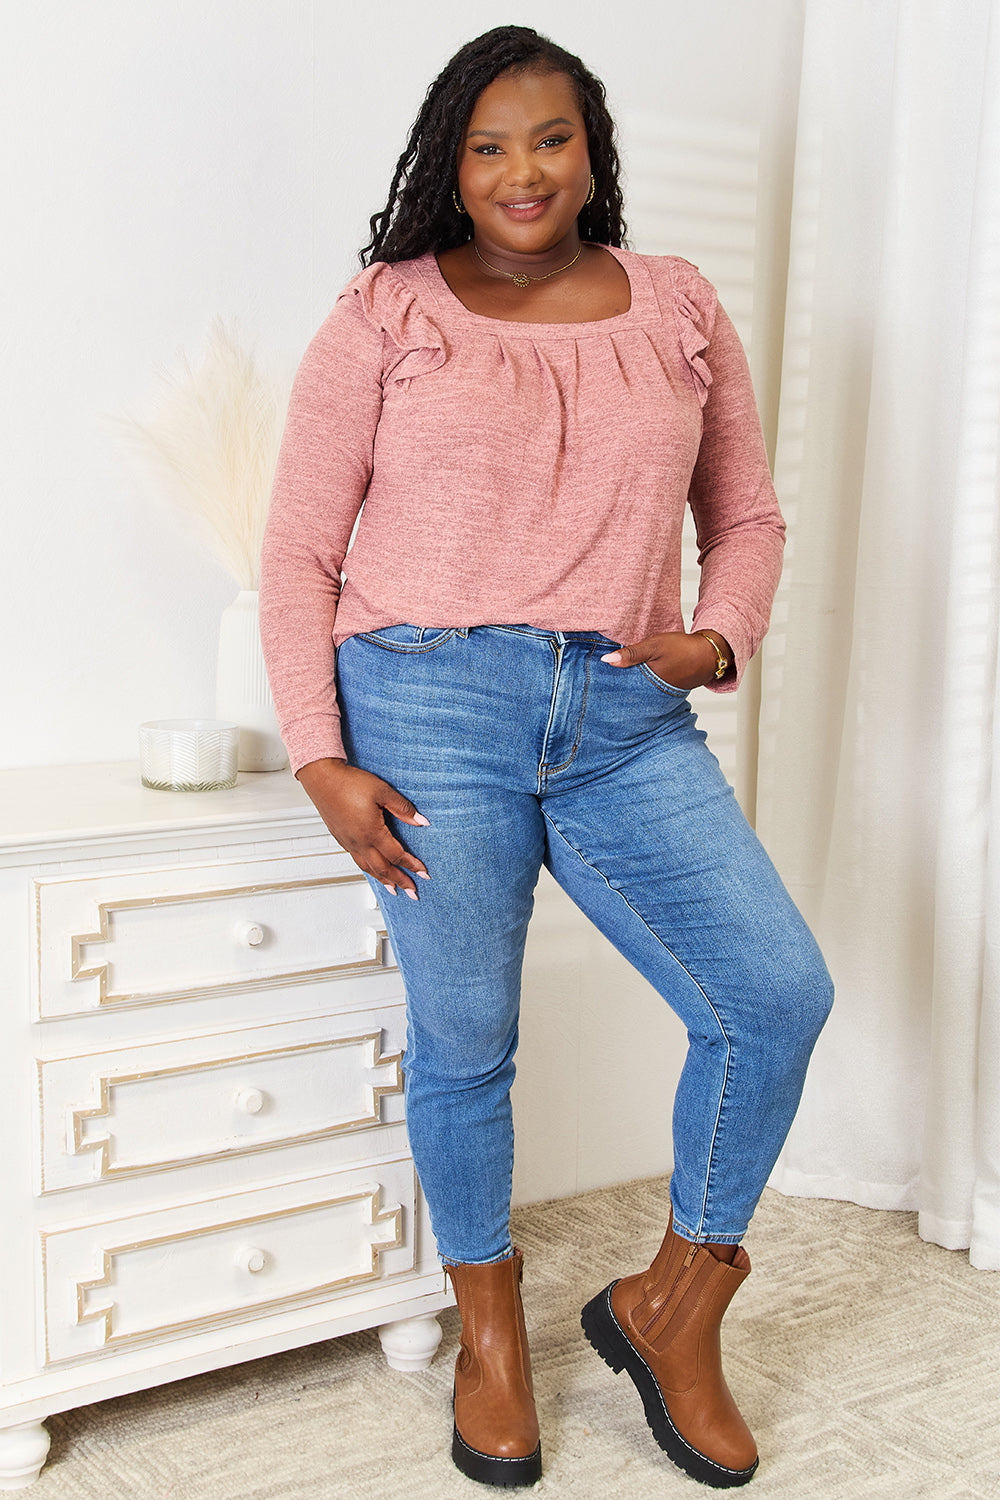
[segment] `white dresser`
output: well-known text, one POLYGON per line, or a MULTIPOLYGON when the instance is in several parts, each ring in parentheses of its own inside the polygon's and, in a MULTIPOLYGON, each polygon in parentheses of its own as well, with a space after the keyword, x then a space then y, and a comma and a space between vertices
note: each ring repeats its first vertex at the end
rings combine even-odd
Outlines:
POLYGON ((215 793, 164 793, 142 789, 136 764, 0 771, 0 1474, 0 1489, 21 1488, 35 1479, 49 1446, 42 1419, 54 1412, 376 1324, 391 1365, 413 1370, 429 1363, 441 1335, 433 1313, 450 1304, 403 1128, 400 1058, 404 1043, 403 993, 376 902, 351 860, 335 844, 291 774, 241 775, 236 789, 215 793))

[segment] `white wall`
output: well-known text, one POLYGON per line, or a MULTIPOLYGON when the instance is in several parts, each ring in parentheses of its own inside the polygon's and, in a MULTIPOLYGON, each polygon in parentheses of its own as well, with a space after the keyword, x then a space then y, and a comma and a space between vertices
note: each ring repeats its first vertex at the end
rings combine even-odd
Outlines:
MULTIPOLYGON (((5 143, 2 189, 6 223, 0 312, 4 546, 0 560, 4 704, 0 766, 134 759, 136 726, 143 718, 212 713, 217 620, 236 588, 141 483, 104 424, 106 414, 145 414, 155 398, 155 367, 171 364, 179 347, 196 357, 212 315, 237 316, 264 359, 289 372, 356 261, 424 90, 457 45, 503 20, 533 25, 583 57, 604 79, 630 156, 628 120, 654 118, 761 132, 753 352, 765 416, 773 406, 797 72, 802 0, 623 1, 612 8, 570 0, 537 0, 523 16, 500 15, 486 0, 450 0, 423 8, 396 0, 363 7, 337 0, 11 0, 0 30, 0 130, 5 143)), ((667 1124, 682 1038, 659 1003, 545 879, 529 952, 518 1108, 524 1142, 516 1187, 524 1199, 663 1169, 669 1161, 667 1124), (641 1088, 650 1108, 628 1102, 641 1088)))

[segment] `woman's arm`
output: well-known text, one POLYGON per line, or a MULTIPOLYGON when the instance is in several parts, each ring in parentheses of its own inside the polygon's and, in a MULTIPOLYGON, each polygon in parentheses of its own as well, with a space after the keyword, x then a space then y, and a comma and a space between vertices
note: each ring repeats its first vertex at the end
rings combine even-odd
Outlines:
POLYGON ((734 326, 722 308, 718 306, 705 358, 713 377, 703 412, 703 435, 689 491, 699 548, 700 588, 692 628, 718 633, 731 647, 733 666, 721 680, 707 683, 722 692, 734 688, 764 638, 781 569, 785 530, 771 478, 747 360, 734 326))
POLYGON ((713 287, 690 264, 678 262, 684 313, 682 344, 703 393, 703 433, 689 491, 699 547, 700 578, 699 597, 690 632, 662 632, 628 644, 602 659, 625 668, 644 661, 667 682, 685 689, 705 685, 717 691, 733 690, 764 637, 781 567, 785 531, 771 479, 747 361, 734 325, 717 302, 713 287))
POLYGON ((311 760, 344 756, 336 697, 333 628, 340 591, 342 563, 371 477, 374 439, 382 407, 383 332, 364 317, 359 300, 349 293, 341 297, 307 349, 294 382, 278 462, 262 552, 260 598, 261 639, 281 731, 295 773, 311 760))
POLYGON ((280 451, 262 555, 260 598, 261 635, 270 684, 291 765, 332 834, 360 867, 394 892, 398 889, 417 897, 411 872, 427 878, 425 865, 404 849, 385 823, 384 811, 416 826, 427 822, 403 795, 371 773, 347 764, 339 726, 333 633, 344 556, 371 478, 375 435, 382 408, 383 332, 364 317, 360 299, 345 292, 309 346, 294 383, 280 451))

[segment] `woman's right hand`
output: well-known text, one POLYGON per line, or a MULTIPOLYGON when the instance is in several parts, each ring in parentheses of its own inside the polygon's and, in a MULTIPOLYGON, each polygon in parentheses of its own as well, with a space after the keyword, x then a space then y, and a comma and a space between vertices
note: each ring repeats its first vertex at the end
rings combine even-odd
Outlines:
POLYGON ((403 847, 386 823, 385 813, 414 826, 428 826, 429 820, 421 815, 412 803, 382 779, 341 759, 311 761, 298 772, 298 778, 333 836, 363 872, 371 875, 393 893, 399 888, 415 901, 419 897, 409 871, 425 879, 430 878, 423 863, 403 847))

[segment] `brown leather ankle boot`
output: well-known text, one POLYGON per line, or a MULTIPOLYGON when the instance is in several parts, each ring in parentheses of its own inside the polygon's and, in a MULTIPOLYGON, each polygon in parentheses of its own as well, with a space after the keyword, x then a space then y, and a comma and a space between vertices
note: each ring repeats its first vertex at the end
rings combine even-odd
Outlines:
POLYGON ((704 1483, 719 1488, 746 1484, 758 1466, 757 1448, 727 1386, 721 1364, 720 1323, 733 1296, 752 1268, 746 1252, 741 1246, 731 1266, 720 1261, 706 1248, 678 1237, 671 1225, 649 1270, 612 1283, 584 1308, 581 1324, 590 1342, 617 1374, 625 1368, 642 1396, 648 1424, 659 1444, 682 1470, 704 1483))
POLYGON ((462 1339, 455 1372, 453 1461, 466 1476, 485 1483, 511 1487, 536 1483, 541 1474, 541 1454, 527 1340, 520 1291, 523 1268, 521 1251, 515 1250, 511 1257, 491 1264, 451 1264, 444 1267, 454 1287, 462 1320, 462 1339))

